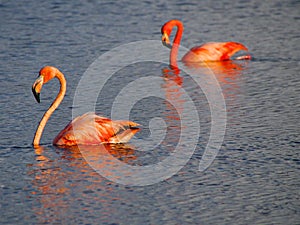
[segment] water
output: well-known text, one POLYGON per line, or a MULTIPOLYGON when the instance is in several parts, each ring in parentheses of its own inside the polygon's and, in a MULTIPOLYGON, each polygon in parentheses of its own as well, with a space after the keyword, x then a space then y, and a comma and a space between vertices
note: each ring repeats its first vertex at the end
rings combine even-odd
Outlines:
MULTIPOLYGON (((1 224, 221 224, 298 224, 300 220, 299 189, 299 81, 299 6, 299 1, 247 2, 175 1, 171 3, 144 1, 100 2, 94 1, 72 3, 60 1, 45 2, 25 1, 1 1, 0 54, 1 93, 0 188, 1 224), (249 48, 253 57, 252 61, 209 65, 219 82, 226 104, 226 132, 222 146, 212 164, 204 171, 198 171, 199 163, 208 141, 212 118, 209 104, 204 92, 184 70, 179 75, 169 70, 167 64, 156 62, 142 62, 124 67, 110 78, 97 98, 95 110, 110 117, 113 103, 122 88, 141 77, 151 78, 165 78, 159 80, 157 93, 163 93, 168 100, 176 101, 174 107, 158 97, 148 97, 137 102, 130 111, 129 118, 143 124, 143 130, 126 146, 110 146, 109 153, 126 164, 138 166, 154 165, 169 157, 177 145, 180 129, 179 114, 192 110, 176 84, 180 84, 191 99, 199 114, 200 131, 193 154, 178 172, 160 182, 145 186, 134 186, 117 183, 96 172, 87 161, 87 157, 98 157, 105 153, 92 147, 64 149, 52 146, 51 141, 72 117, 73 103, 76 88, 85 71, 98 57, 116 47, 136 41, 147 40, 160 40, 160 28, 163 23, 172 18, 182 19, 185 27, 182 43, 187 48, 208 41, 239 41, 249 48), (40 118, 57 93, 57 81, 50 82, 43 88, 41 105, 36 103, 31 92, 31 87, 41 67, 48 64, 60 68, 67 77, 67 95, 58 110, 52 116, 44 131, 41 148, 35 149, 31 146, 33 135, 40 118), (161 144, 153 148, 152 139, 163 139, 161 144)), ((210 76, 206 69, 200 68, 199 77, 206 79, 210 76)), ((192 132, 184 135, 193 137, 198 125, 191 122, 192 132)), ((131 89, 125 92, 133 96, 142 90, 131 89)))

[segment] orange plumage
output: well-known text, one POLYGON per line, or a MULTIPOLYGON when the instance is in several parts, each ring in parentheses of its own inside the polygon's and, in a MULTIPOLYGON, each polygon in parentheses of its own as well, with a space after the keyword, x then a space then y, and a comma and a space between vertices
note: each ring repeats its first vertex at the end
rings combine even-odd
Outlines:
POLYGON ((109 119, 95 114, 95 113, 90 112, 76 118, 72 121, 57 135, 53 141, 53 145, 93 145, 101 143, 122 143, 130 141, 128 140, 140 129, 136 128, 139 124, 129 121, 113 121, 109 119))
MULTIPOLYGON (((76 145, 92 145, 104 143, 121 143, 128 142, 139 129, 137 128, 138 124, 131 121, 113 121, 107 118, 99 116, 92 112, 90 112, 76 118, 72 121, 57 135, 53 141, 53 145, 65 145, 69 146, 76 145)), ((66 81, 64 76, 56 67, 46 66, 40 70, 39 76, 34 83, 32 87, 33 94, 38 102, 40 102, 40 94, 43 84, 54 78, 58 79, 60 83, 60 90, 56 98, 44 115, 40 122, 35 134, 33 141, 33 146, 38 146, 39 144, 42 133, 47 122, 51 115, 59 105, 63 99, 66 91, 66 81)))
MULTIPOLYGON (((200 46, 193 47, 190 51, 185 54, 182 59, 183 62, 195 62, 216 61, 221 61, 228 60, 236 53, 241 50, 248 51, 247 47, 240 43, 236 42, 210 42, 204 44, 200 46)), ((183 25, 181 21, 177 20, 170 20, 162 26, 161 30, 162 36, 162 41, 165 46, 171 48, 170 59, 170 64, 177 67, 177 60, 178 48, 180 44, 182 33, 183 35, 183 25), (177 26, 177 31, 172 45, 171 45, 169 37, 171 33, 174 26, 177 26)), ((247 55, 239 57, 235 59, 251 59, 251 57, 248 53, 247 55)))
POLYGON ((193 47, 190 51, 183 56, 182 61, 184 62, 215 61, 219 61, 230 60, 230 57, 234 55, 236 53, 241 50, 248 51, 248 49, 243 45, 239 43, 235 42, 210 42, 204 44, 200 46, 193 47))

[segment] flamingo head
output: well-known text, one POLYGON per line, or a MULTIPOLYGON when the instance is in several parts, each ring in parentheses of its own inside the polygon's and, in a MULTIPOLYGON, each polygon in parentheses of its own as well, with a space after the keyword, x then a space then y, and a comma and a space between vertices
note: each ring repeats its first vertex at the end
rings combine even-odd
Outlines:
POLYGON ((48 66, 45 66, 40 70, 38 78, 37 78, 32 86, 32 91, 34 95, 34 96, 38 103, 40 103, 40 94, 43 84, 47 83, 49 81, 55 77, 58 71, 59 70, 54 67, 48 66))
POLYGON ((162 36, 162 44, 167 47, 169 48, 173 47, 172 46, 170 42, 170 38, 169 38, 172 31, 173 26, 174 25, 170 23, 170 21, 166 23, 162 26, 161 30, 162 36))
POLYGON ((181 21, 179 20, 173 19, 175 20, 171 20, 165 23, 161 28, 162 37, 162 41, 163 45, 169 48, 173 48, 172 47, 170 40, 170 36, 172 32, 173 27, 176 26, 178 30, 177 29, 176 37, 179 32, 179 36, 178 34, 179 40, 183 31, 183 25, 181 21))
POLYGON ((170 42, 169 36, 166 32, 162 34, 162 44, 167 47, 170 48, 172 48, 172 46, 170 42))

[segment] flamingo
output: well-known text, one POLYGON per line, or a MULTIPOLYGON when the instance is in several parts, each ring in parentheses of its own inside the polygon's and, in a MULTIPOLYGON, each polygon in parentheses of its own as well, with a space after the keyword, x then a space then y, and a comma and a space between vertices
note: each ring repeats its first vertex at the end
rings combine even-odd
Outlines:
MULTIPOLYGON (((230 57, 234 55, 237 52, 241 50, 248 51, 247 47, 240 43, 236 42, 209 42, 198 46, 194 47, 188 52, 183 56, 182 60, 184 63, 189 62, 195 63, 198 62, 217 61, 230 60, 230 57)), ((177 20, 170 20, 163 25, 161 29, 162 37, 162 44, 170 48, 171 48, 170 57, 170 65, 177 66, 177 59, 178 49, 183 31, 183 25, 181 21, 177 20), (172 45, 171 45, 169 37, 174 26, 177 26, 177 31, 172 45)), ((235 58, 239 60, 246 59, 251 59, 251 55, 242 56, 235 58)))
MULTIPOLYGON (((76 118, 67 125, 53 140, 53 145, 63 146, 84 145, 94 145, 104 143, 123 143, 128 142, 139 129, 137 123, 130 121, 124 121, 122 120, 114 121, 108 118, 102 117, 92 112, 88 112, 76 118)), ((40 93, 43 85, 54 78, 58 79, 60 83, 60 90, 56 98, 43 116, 37 128, 33 141, 33 146, 39 146, 40 139, 45 126, 52 113, 55 111, 62 101, 66 92, 66 80, 62 72, 60 72, 57 68, 50 66, 45 66, 40 70, 39 75, 32 87, 32 91, 37 102, 40 103, 40 93)))

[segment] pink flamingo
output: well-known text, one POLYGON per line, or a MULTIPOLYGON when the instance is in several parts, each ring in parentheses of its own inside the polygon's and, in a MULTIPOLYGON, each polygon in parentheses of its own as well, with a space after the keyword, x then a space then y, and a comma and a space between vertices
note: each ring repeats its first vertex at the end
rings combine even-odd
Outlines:
MULTIPOLYGON (((182 61, 185 62, 198 62, 213 61, 217 61, 230 60, 230 57, 234 55, 237 52, 241 50, 248 51, 247 47, 240 43, 234 42, 209 42, 193 48, 183 56, 182 61)), ((170 59, 170 64, 177 67, 177 61, 178 49, 183 31, 183 25, 181 21, 177 20, 170 20, 163 25, 161 29, 162 37, 162 41, 165 46, 171 48, 170 59), (174 26, 178 27, 172 46, 169 38, 171 33, 174 26)), ((243 59, 251 59, 251 55, 242 56, 235 58, 240 60, 243 59)))
MULTIPOLYGON (((96 115, 95 113, 90 112, 76 118, 72 121, 54 138, 53 143, 55 145, 64 145, 68 146, 77 145, 92 145, 104 143, 124 143, 130 140, 139 129, 137 123, 130 121, 113 121, 107 118, 96 115), (74 126, 76 130, 72 130, 74 126)), ((56 98, 44 115, 39 124, 34 136, 33 143, 34 146, 38 146, 39 144, 42 133, 47 122, 51 115, 59 105, 63 99, 66 92, 66 81, 64 75, 57 68, 50 66, 45 66, 40 70, 39 75, 32 87, 33 94, 38 102, 40 102, 40 93, 43 85, 52 79, 57 78, 60 83, 60 90, 56 98)))

